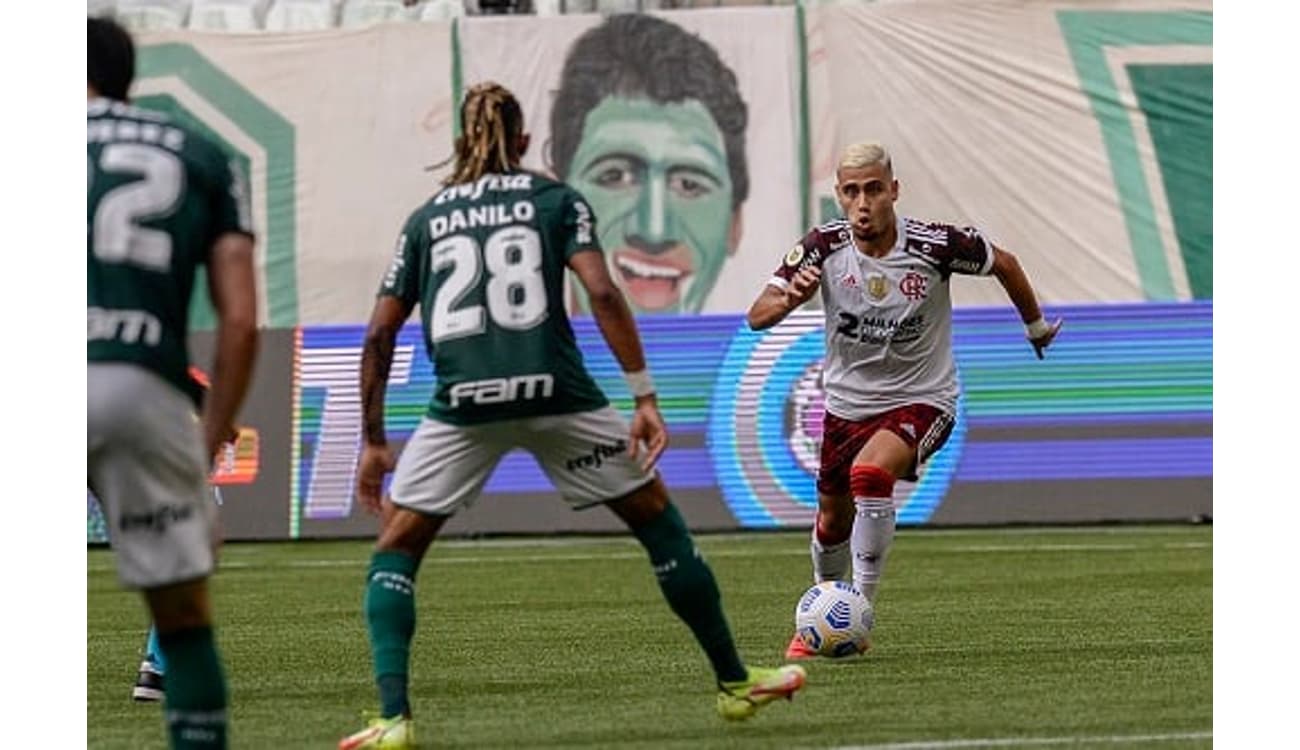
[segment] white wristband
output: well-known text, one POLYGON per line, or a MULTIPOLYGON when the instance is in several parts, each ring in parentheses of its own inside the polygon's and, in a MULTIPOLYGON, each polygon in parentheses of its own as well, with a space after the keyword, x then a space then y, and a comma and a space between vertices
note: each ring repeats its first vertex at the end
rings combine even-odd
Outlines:
POLYGON ((636 372, 624 372, 625 379, 633 396, 638 397, 653 395, 655 391, 654 383, 648 371, 644 369, 636 372))
POLYGON ((1050 326, 1041 316, 1038 319, 1025 325, 1026 337, 1030 340, 1035 340, 1040 338, 1050 332, 1050 326))

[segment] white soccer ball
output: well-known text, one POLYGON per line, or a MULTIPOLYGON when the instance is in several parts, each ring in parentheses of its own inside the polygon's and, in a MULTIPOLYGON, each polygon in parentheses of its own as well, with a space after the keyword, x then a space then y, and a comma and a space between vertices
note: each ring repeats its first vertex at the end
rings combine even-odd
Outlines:
POLYGON ((857 588, 843 581, 827 581, 812 586, 801 597, 795 609, 795 621, 796 633, 810 649, 825 657, 838 658, 856 655, 865 651, 869 643, 869 634, 874 622, 874 614, 871 604, 857 588))

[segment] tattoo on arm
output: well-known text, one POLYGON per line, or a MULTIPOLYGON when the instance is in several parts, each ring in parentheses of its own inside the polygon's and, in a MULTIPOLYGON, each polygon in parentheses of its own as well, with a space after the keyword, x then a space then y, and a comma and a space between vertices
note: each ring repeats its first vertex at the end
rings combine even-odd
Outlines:
POLYGON ((382 445, 386 443, 386 433, 384 423, 384 405, 387 382, 392 362, 396 337, 395 332, 384 330, 371 332, 365 339, 361 364, 361 393, 365 441, 371 445, 382 445))

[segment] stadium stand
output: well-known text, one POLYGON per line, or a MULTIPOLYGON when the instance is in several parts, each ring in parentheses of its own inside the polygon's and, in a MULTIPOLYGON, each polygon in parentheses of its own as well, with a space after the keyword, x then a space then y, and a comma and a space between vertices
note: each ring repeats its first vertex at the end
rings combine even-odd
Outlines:
POLYGON ((176 29, 184 28, 189 14, 190 6, 189 0, 117 0, 115 18, 127 28, 134 32, 176 29))
POLYGON ((347 0, 342 7, 340 19, 340 26, 350 28, 384 22, 403 21, 409 21, 414 19, 411 8, 399 0, 347 0))
POLYGON ((418 20, 425 21, 446 21, 466 15, 466 9, 463 0, 427 0, 418 6, 418 20))
POLYGON ((193 0, 187 27, 194 30, 238 32, 255 32, 263 29, 263 21, 270 0, 193 0))
POLYGON ((541 16, 572 14, 607 14, 679 9, 829 3, 847 0, 87 0, 87 16, 113 16, 133 32, 189 28, 205 31, 251 32, 255 31, 286 32, 321 30, 339 27, 349 28, 390 21, 416 21, 445 22, 466 16, 512 14, 535 14, 541 16))
POLYGON ((329 29, 338 25, 339 8, 336 0, 273 0, 265 17, 264 28, 268 31, 288 32, 293 31, 313 31, 329 29))

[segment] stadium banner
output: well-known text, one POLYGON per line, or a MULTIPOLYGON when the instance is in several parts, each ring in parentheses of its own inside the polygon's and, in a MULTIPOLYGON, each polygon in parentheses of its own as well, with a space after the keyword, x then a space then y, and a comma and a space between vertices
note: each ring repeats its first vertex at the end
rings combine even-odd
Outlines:
MULTIPOLYGON (((707 9, 646 14, 474 17, 458 25, 462 86, 489 79, 502 83, 519 96, 533 142, 522 163, 572 184, 591 202, 613 275, 636 313, 743 312, 759 293, 786 247, 803 234, 800 66, 800 36, 794 7, 707 9)), ((587 303, 574 284, 571 309, 585 311, 587 303)))
MULTIPOLYGON (((141 105, 166 110, 222 143, 242 162, 251 180, 265 323, 273 327, 365 321, 402 221, 433 191, 434 178, 425 168, 449 154, 452 137, 452 35, 449 23, 379 24, 367 28, 293 34, 242 34, 153 32, 141 35, 134 98, 141 105)), ((211 329, 213 317, 202 283, 196 285, 193 326, 211 329)))
MULTIPOLYGON (((261 332, 258 355, 250 388, 237 420, 240 439, 218 458, 211 480, 222 508, 218 513, 225 538, 248 540, 276 540, 290 538, 291 508, 290 472, 292 467, 293 381, 297 337, 295 329, 266 329, 261 332)), ((215 333, 200 331, 189 336, 192 367, 206 378, 215 353, 215 333)), ((87 541, 91 543, 107 543, 109 530, 97 501, 88 494, 87 541)))
MULTIPOLYGON (((812 215, 823 220, 838 215, 832 192, 839 153, 853 141, 878 141, 889 149, 900 185, 899 212, 918 218, 979 226, 996 243, 1018 255, 1045 301, 1056 303, 1170 301, 1212 298, 1212 17, 1210 0, 1124 0, 1120 1, 976 0, 969 2, 816 3, 805 7, 812 215)), ((998 284, 953 283, 955 305, 1004 305, 1005 297, 998 284)))
MULTIPOLYGON (((921 525, 1183 520, 1212 514, 1212 306, 1208 303, 1145 304, 1053 307, 1048 312, 1066 316, 1068 329, 1043 362, 1035 359, 1014 312, 1004 306, 958 310, 953 341, 965 391, 953 435, 915 483, 898 483, 899 523, 921 525)), ((821 434, 822 394, 819 383, 824 337, 819 313, 798 313, 770 331, 752 332, 739 315, 645 316, 639 323, 672 441, 659 466, 686 519, 697 529, 809 527, 815 510, 815 469, 821 434)), ((303 328, 298 351, 292 537, 349 536, 373 533, 377 522, 357 507, 352 492, 361 434, 358 386, 362 326, 303 328)), ((620 530, 615 516, 600 509, 574 512, 561 502, 532 456, 518 451, 507 455, 488 480, 483 498, 448 524, 448 534, 620 530)), ((419 329, 412 324, 400 332, 388 391, 386 427, 398 450, 425 413, 434 375, 419 329)), ((630 414, 631 400, 618 367, 590 318, 580 318, 574 327, 588 368, 619 410, 630 414)))

